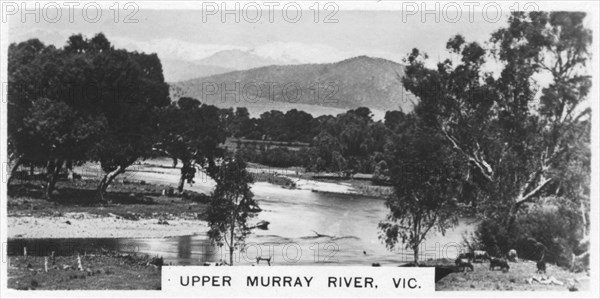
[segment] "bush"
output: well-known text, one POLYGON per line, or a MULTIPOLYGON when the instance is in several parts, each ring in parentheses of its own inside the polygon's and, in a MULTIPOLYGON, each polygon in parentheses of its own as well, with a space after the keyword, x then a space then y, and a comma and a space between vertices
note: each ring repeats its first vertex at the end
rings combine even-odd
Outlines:
POLYGON ((155 256, 150 259, 149 264, 154 265, 158 267, 162 267, 164 265, 164 261, 163 257, 161 257, 155 256))
POLYGON ((510 234, 503 225, 503 219, 487 219, 481 222, 475 234, 475 242, 494 256, 503 256, 511 249, 516 249, 520 258, 532 260, 539 260, 545 250, 544 261, 568 268, 573 268, 573 254, 578 255, 585 252, 585 246, 580 245, 583 235, 581 216, 568 205, 573 204, 563 199, 554 199, 532 208, 526 213, 519 216, 515 222, 515 231, 510 234))

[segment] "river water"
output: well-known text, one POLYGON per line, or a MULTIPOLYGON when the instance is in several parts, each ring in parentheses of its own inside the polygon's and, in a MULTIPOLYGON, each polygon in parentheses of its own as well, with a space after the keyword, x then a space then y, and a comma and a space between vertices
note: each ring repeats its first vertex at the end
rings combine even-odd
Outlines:
MULTIPOLYGON (((263 220, 270 222, 267 230, 254 229, 246 240, 245 250, 235 250, 234 260, 236 264, 250 265, 256 263, 256 257, 271 258, 271 265, 370 265, 375 262, 384 265, 399 265, 413 260, 412 252, 401 247, 389 251, 379 238, 378 223, 385 218, 387 210, 382 199, 355 195, 344 195, 314 192, 307 190, 292 190, 268 183, 258 182, 253 185, 252 190, 262 209, 258 216, 250 220, 253 223, 263 220)), ((126 252, 138 252, 161 256, 169 263, 176 265, 200 265, 207 262, 229 261, 229 253, 211 245, 205 235, 176 237, 164 239, 97 239, 9 240, 8 249, 9 255, 22 254, 22 247, 27 246, 31 255, 44 254, 53 249, 59 254, 75 250, 82 252, 96 248, 114 249, 126 252)), ((445 237, 435 232, 431 232, 423 243, 421 249, 421 259, 434 258, 454 258, 458 251, 464 233, 472 231, 474 225, 466 220, 462 220, 457 227, 446 232, 445 237)), ((129 176, 133 179, 143 179, 150 183, 175 184, 177 180, 177 170, 164 168, 159 175, 153 171, 139 171, 129 176)), ((199 180, 196 185, 185 188, 201 192, 209 192, 213 183, 199 180)))

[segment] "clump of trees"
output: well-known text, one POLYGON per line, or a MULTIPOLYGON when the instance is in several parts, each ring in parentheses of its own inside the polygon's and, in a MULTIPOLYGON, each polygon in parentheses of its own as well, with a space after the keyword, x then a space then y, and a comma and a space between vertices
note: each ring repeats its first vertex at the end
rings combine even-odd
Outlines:
POLYGON ((382 122, 374 122, 369 108, 361 107, 336 116, 325 119, 321 126, 321 131, 313 140, 313 146, 310 156, 308 168, 315 171, 337 172, 347 176, 357 173, 373 173, 377 163, 383 159, 384 148, 387 141, 388 129, 382 122))
MULTIPOLYGON (((355 173, 374 173, 378 163, 384 160, 385 146, 388 140, 390 126, 380 121, 373 121, 370 109, 365 107, 360 107, 335 116, 327 115, 314 118, 308 113, 294 109, 285 113, 274 110, 264 113, 258 118, 251 118, 246 108, 228 109, 221 109, 221 118, 225 121, 227 129, 227 135, 231 137, 261 140, 267 140, 287 142, 304 142, 310 144, 310 150, 291 151, 281 148, 264 149, 247 147, 241 150, 244 157, 247 161, 259 163, 269 166, 280 167, 302 166, 310 171, 323 172, 335 172, 345 176, 349 176, 355 173)), ((389 114, 391 118, 403 113, 399 111, 389 114)))
MULTIPOLYGON (((460 35, 451 38, 446 46, 454 58, 439 63, 435 69, 428 68, 425 63, 427 56, 416 48, 408 55, 406 73, 402 81, 405 87, 421 99, 414 112, 421 128, 443 137, 450 154, 466 162, 465 174, 457 183, 461 188, 461 196, 482 215, 485 224, 480 227, 480 241, 485 248, 500 254, 517 247, 519 238, 526 236, 550 243, 560 242, 564 244, 585 243, 589 234, 589 201, 590 113, 588 97, 591 81, 586 63, 590 56, 588 48, 591 42, 591 31, 583 26, 584 13, 572 12, 515 12, 510 16, 507 27, 499 30, 490 37, 491 47, 486 48, 475 42, 468 42, 460 35), (569 226, 577 228, 578 242, 574 242, 565 231, 555 230, 553 241, 524 223, 532 215, 550 217, 554 212, 539 212, 541 208, 549 205, 560 209, 570 207, 569 226), (487 62, 502 68, 498 73, 484 71, 487 62), (539 78, 549 78, 547 85, 539 85, 539 78), (499 228, 495 230, 485 229, 491 226, 499 228)), ((399 206, 390 208, 392 214, 404 211, 411 202, 402 202, 399 206)), ((442 196, 439 201, 446 201, 448 196, 442 196)), ((550 249, 552 244, 543 244, 550 249)))
POLYGON ((87 161, 99 161, 105 174, 98 186, 98 194, 102 194, 114 179, 138 159, 149 156, 155 139, 156 118, 159 109, 169 104, 168 85, 164 82, 161 63, 156 55, 132 52, 114 48, 101 32, 89 40, 78 34, 71 36, 63 48, 45 45, 36 39, 9 46, 8 63, 8 146, 14 169, 23 164, 42 166, 47 169, 48 181, 46 191, 47 197, 51 199, 57 175, 62 168, 87 161))
POLYGON ((47 179, 46 196, 51 200, 58 176, 63 170, 85 162, 99 162, 103 173, 97 188, 98 197, 103 199, 103 194, 116 177, 125 172, 135 161, 161 154, 183 161, 179 191, 183 191, 184 181, 193 182, 196 167, 209 167, 224 153, 220 146, 225 140, 226 133, 218 107, 200 104, 196 99, 184 98, 172 103, 169 97, 168 86, 164 81, 161 64, 156 54, 146 54, 114 48, 101 32, 89 40, 78 34, 71 36, 63 48, 46 46, 36 39, 10 45, 8 69, 8 147, 14 173, 20 165, 41 166, 46 169, 47 179))
POLYGON ((234 112, 233 108, 221 109, 222 118, 224 119, 226 124, 228 137, 243 138, 257 140, 269 140, 287 142, 311 142, 314 137, 320 130, 320 123, 319 118, 315 118, 309 113, 295 109, 284 112, 273 110, 262 113, 259 118, 251 118, 246 107, 237 107, 234 112))

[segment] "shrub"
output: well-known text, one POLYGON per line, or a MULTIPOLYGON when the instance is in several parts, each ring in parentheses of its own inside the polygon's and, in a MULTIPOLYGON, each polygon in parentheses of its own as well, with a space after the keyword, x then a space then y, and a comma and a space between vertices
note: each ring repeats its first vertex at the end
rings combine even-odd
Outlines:
POLYGON ((585 246, 580 245, 583 235, 583 226, 581 218, 577 211, 569 207, 570 202, 565 199, 558 198, 549 200, 538 206, 531 207, 528 212, 519 216, 515 223, 515 232, 509 235, 502 219, 486 219, 480 223, 475 234, 475 242, 494 256, 503 256, 511 249, 516 249, 520 258, 532 260, 539 260, 544 252, 544 261, 568 268, 573 267, 573 254, 578 255, 585 252, 585 246))

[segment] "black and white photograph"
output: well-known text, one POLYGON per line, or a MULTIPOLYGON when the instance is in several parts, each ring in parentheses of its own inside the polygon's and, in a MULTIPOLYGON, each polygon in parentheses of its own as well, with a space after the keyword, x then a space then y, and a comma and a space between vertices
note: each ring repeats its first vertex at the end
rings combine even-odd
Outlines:
POLYGON ((431 296, 560 296, 593 297, 598 291, 598 120, 591 117, 598 107, 598 2, 576 2, 313 1, 140 1, 74 2, 2 1, 0 62, 1 176, 2 293, 11 297, 68 294, 87 297, 90 291, 136 290, 146 297, 176 296, 175 286, 201 297, 218 297, 231 287, 227 297, 304 297, 354 296, 378 297, 431 296))

